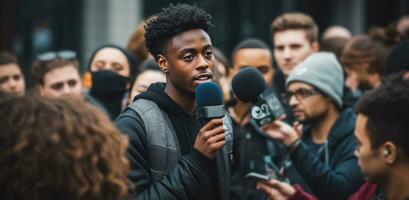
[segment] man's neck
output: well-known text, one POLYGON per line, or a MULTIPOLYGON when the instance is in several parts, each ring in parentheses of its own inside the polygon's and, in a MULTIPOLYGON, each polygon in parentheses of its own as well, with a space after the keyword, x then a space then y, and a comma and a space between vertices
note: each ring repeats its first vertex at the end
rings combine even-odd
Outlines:
POLYGON ((240 101, 237 101, 236 105, 233 108, 233 112, 235 112, 230 114, 232 114, 232 118, 239 124, 241 125, 239 126, 244 126, 249 120, 250 119, 246 119, 250 117, 249 114, 249 109, 250 105, 249 103, 245 103, 240 101))
POLYGON ((335 106, 331 107, 330 107, 325 115, 315 121, 311 123, 311 128, 312 138, 313 142, 317 144, 321 144, 325 143, 328 137, 333 126, 338 118, 340 114, 338 110, 337 110, 335 106))
POLYGON ((193 113, 195 109, 196 105, 195 99, 194 95, 188 94, 180 91, 173 87, 169 84, 166 84, 165 91, 166 94, 174 101, 180 106, 187 112, 189 113, 193 113))
POLYGON ((406 164, 402 164, 396 167, 396 170, 393 171, 386 184, 384 187, 385 192, 388 200, 402 200, 409 197, 409 165, 406 161, 406 164))

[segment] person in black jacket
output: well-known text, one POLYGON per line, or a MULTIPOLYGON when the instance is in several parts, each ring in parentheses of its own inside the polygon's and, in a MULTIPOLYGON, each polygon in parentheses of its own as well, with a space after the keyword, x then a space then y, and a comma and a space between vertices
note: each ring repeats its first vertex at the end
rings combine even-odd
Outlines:
MULTIPOLYGON (((264 198, 264 194, 255 189, 256 181, 251 179, 245 179, 246 173, 255 172, 263 174, 270 170, 269 163, 275 151, 270 148, 276 148, 278 145, 268 138, 252 120, 250 114, 251 103, 242 102, 236 98, 230 100, 231 106, 227 108, 233 120, 235 139, 235 161, 233 165, 230 197, 234 199, 256 199, 262 197, 264 198)), ((270 98, 271 95, 275 95, 272 86, 274 70, 272 64, 273 55, 268 46, 261 40, 254 38, 250 38, 242 41, 236 45, 231 56, 232 66, 231 71, 231 75, 236 75, 242 69, 248 67, 252 67, 260 71, 263 76, 267 86, 267 90, 263 94, 265 98, 270 98)))
POLYGON ((363 176, 360 171, 354 151, 356 146, 354 138, 354 127, 356 118, 354 112, 349 108, 342 110, 343 71, 334 54, 325 52, 313 54, 297 66, 290 74, 286 81, 287 89, 287 97, 292 108, 294 116, 297 121, 292 127, 279 120, 263 127, 266 134, 285 145, 291 162, 284 168, 284 175, 289 178, 291 184, 299 184, 306 190, 320 199, 345 199, 355 192, 363 182, 363 176), (303 131, 300 122, 306 125, 303 131))
POLYGON ((214 66, 213 46, 207 31, 212 25, 210 21, 211 16, 201 9, 187 4, 171 4, 154 18, 148 21, 145 26, 146 31, 145 36, 146 44, 161 69, 166 75, 166 83, 155 83, 150 86, 147 91, 135 97, 134 101, 117 119, 115 123, 120 130, 129 136, 130 143, 128 151, 128 155, 131 165, 130 179, 137 185, 137 199, 228 199, 230 161, 227 157, 225 144, 232 139, 224 128, 225 122, 221 119, 213 119, 204 125, 195 117, 195 87, 202 83, 212 81, 214 66))

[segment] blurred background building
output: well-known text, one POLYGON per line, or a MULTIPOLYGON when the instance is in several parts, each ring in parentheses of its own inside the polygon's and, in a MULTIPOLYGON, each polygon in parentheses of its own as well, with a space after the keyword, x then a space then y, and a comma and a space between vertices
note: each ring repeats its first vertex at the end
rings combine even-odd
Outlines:
POLYGON ((409 0, 234 0, 211 0, 189 1, 154 0, 0 0, 0 49, 14 51, 22 61, 23 67, 27 69, 32 59, 38 54, 45 51, 67 49, 78 51, 78 56, 82 63, 83 71, 92 51, 102 44, 110 43, 124 46, 135 28, 144 19, 158 12, 170 3, 185 2, 191 4, 195 3, 212 14, 215 27, 210 32, 214 45, 219 48, 228 56, 236 43, 244 38, 251 37, 257 37, 271 45, 270 24, 273 19, 284 12, 300 11, 311 15, 319 25, 321 31, 332 25, 339 25, 347 27, 354 34, 365 32, 370 26, 384 26, 396 20, 401 16, 409 13, 409 0))

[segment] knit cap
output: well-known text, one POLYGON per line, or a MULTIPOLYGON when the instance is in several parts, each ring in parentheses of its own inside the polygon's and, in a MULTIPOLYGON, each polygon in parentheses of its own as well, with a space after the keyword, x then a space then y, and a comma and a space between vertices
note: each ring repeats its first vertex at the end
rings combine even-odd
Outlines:
POLYGON ((303 82, 313 86, 317 89, 325 94, 331 98, 338 107, 338 108, 342 108, 342 101, 344 81, 343 72, 342 68, 340 64, 333 53, 325 52, 319 52, 313 54, 306 58, 303 62, 299 63, 289 75, 286 81, 286 87, 288 88, 289 84, 293 82, 303 82))

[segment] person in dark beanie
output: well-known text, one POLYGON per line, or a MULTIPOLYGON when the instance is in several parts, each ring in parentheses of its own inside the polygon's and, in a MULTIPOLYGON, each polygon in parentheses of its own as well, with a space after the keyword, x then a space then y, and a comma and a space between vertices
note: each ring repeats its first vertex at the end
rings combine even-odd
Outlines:
POLYGON ((155 83, 150 85, 147 91, 139 94, 115 122, 118 128, 129 137, 130 143, 128 151, 128 155, 131 165, 130 179, 135 183, 138 190, 137 199, 217 199, 228 200, 229 195, 231 159, 229 155, 232 150, 232 132, 231 119, 227 116, 210 120, 203 125, 196 117, 195 89, 200 84, 212 81, 214 70, 214 60, 212 43, 207 31, 212 27, 211 16, 202 9, 186 4, 170 4, 152 19, 147 21, 145 36, 146 45, 161 69, 166 75, 166 83, 155 83))
POLYGON ((386 61, 386 62, 383 75, 387 76, 394 73, 398 73, 405 70, 409 70, 409 40, 408 40, 401 42, 394 47, 391 51, 386 61))
POLYGON ((94 51, 89 61, 89 70, 91 73, 92 81, 92 85, 89 91, 88 95, 97 100, 106 110, 110 117, 114 121, 126 105, 128 90, 132 84, 137 74, 136 59, 127 50, 115 45, 103 45, 94 51))
POLYGON ((277 120, 263 127, 266 134, 273 139, 278 140, 287 147, 287 151, 292 165, 283 171, 289 179, 291 184, 299 184, 303 188, 320 199, 345 199, 357 190, 363 182, 363 177, 359 169, 356 156, 354 154, 356 143, 354 137, 355 113, 349 108, 343 109, 342 101, 343 83, 344 79, 342 69, 334 54, 325 52, 314 53, 297 66, 290 74, 286 81, 287 91, 287 97, 297 122, 292 126, 277 120), (300 123, 304 125, 303 129, 300 123))

